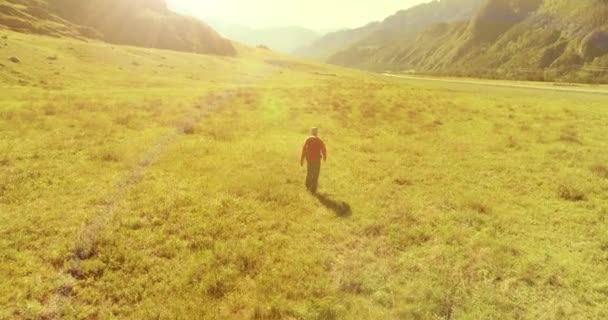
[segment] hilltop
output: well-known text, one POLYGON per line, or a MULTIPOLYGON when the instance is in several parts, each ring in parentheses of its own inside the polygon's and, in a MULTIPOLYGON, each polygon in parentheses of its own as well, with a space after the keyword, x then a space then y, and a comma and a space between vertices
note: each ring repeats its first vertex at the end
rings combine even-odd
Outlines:
POLYGON ((236 51, 231 42, 223 38, 208 25, 196 19, 177 14, 169 10, 163 0, 135 0, 131 1, 105 0, 92 2, 75 0, 1 0, 0 5, 0 26, 14 31, 54 36, 66 36, 84 39, 100 39, 111 43, 198 53, 225 55, 235 55, 236 51))
POLYGON ((442 0, 414 7, 389 18, 374 32, 326 58, 330 63, 369 70, 398 72, 413 71, 420 73, 514 79, 543 80, 556 80, 604 82, 608 81, 608 2, 604 0, 577 1, 573 0, 492 0, 463 2, 442 0), (400 31, 396 33, 387 22, 391 20, 401 23, 400 31), (433 23, 411 25, 417 19, 433 23))

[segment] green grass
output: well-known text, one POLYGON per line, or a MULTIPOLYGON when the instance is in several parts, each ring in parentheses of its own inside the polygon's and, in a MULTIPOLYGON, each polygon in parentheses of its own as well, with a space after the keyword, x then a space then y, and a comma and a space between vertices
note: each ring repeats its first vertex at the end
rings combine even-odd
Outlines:
POLYGON ((608 317, 608 238, 605 232, 608 220, 608 158, 604 127, 608 117, 604 96, 395 79, 296 61, 242 48, 238 58, 219 58, 11 34, 8 52, 0 50, 0 58, 17 55, 23 63, 0 69, 3 81, 0 109, 0 307, 1 319, 147 319, 151 318, 246 319, 599 319, 608 317), (318 126, 329 149, 329 161, 322 169, 320 198, 305 193, 299 151, 310 126, 318 126), (44 58, 50 54, 60 57, 50 65, 44 58))

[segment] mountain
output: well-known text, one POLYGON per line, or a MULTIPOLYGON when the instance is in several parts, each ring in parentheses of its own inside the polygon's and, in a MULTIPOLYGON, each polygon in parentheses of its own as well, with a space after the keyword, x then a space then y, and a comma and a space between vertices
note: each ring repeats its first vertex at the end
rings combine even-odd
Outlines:
POLYGON ((354 29, 341 30, 326 34, 326 35, 304 46, 299 47, 294 53, 299 56, 321 60, 326 60, 334 54, 343 49, 348 47, 365 38, 376 31, 380 29, 380 22, 372 22, 365 26, 354 29))
MULTIPOLYGON (((387 43, 408 41, 412 39, 417 33, 437 23, 465 20, 471 17, 474 13, 476 8, 480 6, 483 0, 442 0, 418 5, 409 9, 400 11, 380 22, 373 22, 363 27, 354 29, 344 30, 326 35, 310 45, 299 49, 296 53, 300 56, 326 60, 344 50, 352 48, 359 48, 365 51, 381 46, 387 43)), ((364 54, 364 51, 357 54, 364 54)))
MULTIPOLYGON (((392 36, 390 31, 384 29, 331 56, 328 61, 335 64, 377 71, 398 71, 413 70, 424 73, 537 80, 608 81, 608 0, 486 0, 467 18, 463 12, 469 12, 472 2, 461 6, 462 11, 457 11, 458 6, 456 0, 428 3, 426 6, 446 5, 453 8, 454 16, 446 15, 444 21, 436 20, 434 24, 399 37, 392 36)), ((406 11, 412 13, 417 7, 406 11)))
POLYGON ((263 45, 277 51, 287 53, 292 53, 297 49, 312 42, 322 36, 321 32, 301 27, 293 26, 265 28, 255 28, 237 24, 227 23, 212 19, 205 19, 223 36, 232 40, 252 46, 263 45))
POLYGON ((230 41, 223 38, 208 25, 196 19, 177 14, 169 10, 163 0, 99 0, 95 1, 71 0, 0 0, 0 26, 16 31, 56 36, 68 36, 82 38, 97 38, 112 43, 188 52, 223 55, 235 55, 236 51, 230 41))

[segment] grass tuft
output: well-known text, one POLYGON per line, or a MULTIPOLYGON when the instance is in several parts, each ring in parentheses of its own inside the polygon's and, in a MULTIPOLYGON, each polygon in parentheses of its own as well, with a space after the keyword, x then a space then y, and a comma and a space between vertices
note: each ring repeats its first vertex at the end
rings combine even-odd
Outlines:
POLYGON ((56 106, 50 103, 47 103, 43 108, 43 112, 45 116, 53 116, 57 115, 57 110, 56 106))
POLYGON ((379 237, 383 235, 385 231, 383 230, 385 229, 384 225, 380 224, 373 224, 366 227, 363 232, 364 235, 371 238, 375 238, 379 237))
POLYGON ((361 295, 362 294, 366 293, 367 291, 365 287, 362 282, 359 281, 354 279, 342 279, 339 286, 340 290, 349 294, 361 295))
POLYGON ((219 280, 216 280, 212 285, 207 288, 207 295, 215 299, 220 299, 224 297, 228 292, 228 288, 223 281, 219 280))
POLYGON ((490 214, 492 211, 491 207, 486 203, 485 203, 481 201, 471 200, 467 202, 466 206, 470 209, 481 214, 490 214))
POLYGON ((596 176, 601 178, 608 179, 608 166, 601 164, 595 164, 591 169, 591 170, 596 176))
POLYGON ((189 120, 184 120, 186 121, 182 121, 179 125, 179 129, 183 134, 190 135, 195 134, 196 130, 196 124, 193 122, 189 120))
POLYGON ((98 157, 101 161, 110 162, 119 162, 123 161, 124 157, 118 150, 114 149, 109 149, 103 151, 99 153, 98 157))
POLYGON ((570 129, 563 129, 560 135, 560 136, 559 140, 563 142, 578 144, 582 144, 578 132, 573 129, 569 128, 570 129))
POLYGON ((134 119, 134 116, 131 114, 124 114, 126 115, 121 115, 115 118, 114 121, 115 124, 120 125, 126 127, 130 127, 134 119))
POLYGON ((400 186, 412 186, 413 184, 413 182, 411 180, 403 178, 398 178, 393 180, 394 183, 400 186))
POLYGON ((577 202, 586 200, 586 196, 584 192, 575 186, 563 184, 559 187, 558 192, 559 198, 569 201, 577 202))

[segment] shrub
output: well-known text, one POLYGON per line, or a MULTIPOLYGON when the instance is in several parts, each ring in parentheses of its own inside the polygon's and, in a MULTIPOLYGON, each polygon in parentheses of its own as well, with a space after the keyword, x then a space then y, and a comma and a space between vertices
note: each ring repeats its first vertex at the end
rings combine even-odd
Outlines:
POLYGON ((121 115, 115 118, 114 121, 115 124, 120 125, 126 127, 130 127, 133 121, 134 117, 134 115, 132 114, 124 114, 126 115, 121 115))
POLYGON ((598 164, 591 168, 592 172, 597 176, 601 178, 605 178, 608 179, 608 167, 604 165, 598 164))
POLYGON ((365 236, 369 237, 370 238, 374 238, 382 236, 384 232, 384 226, 379 224, 373 224, 366 227, 363 232, 365 236))
POLYGON ((121 154, 115 150, 104 150, 106 151, 102 151, 99 155, 99 159, 103 161, 110 162, 120 162, 123 158, 121 154))
POLYGON ((586 200, 586 197, 583 191, 573 186, 569 185, 562 184, 559 188, 558 193, 560 197, 561 198, 568 201, 573 201, 575 202, 582 201, 586 200))
POLYGON ((481 214, 488 214, 492 212, 491 207, 487 204, 480 201, 468 201, 467 206, 470 209, 481 214))
POLYGON ((180 123, 179 128, 180 131, 185 134, 190 135, 194 134, 196 131, 196 126, 194 123, 194 122, 188 120, 180 123))
POLYGON ((559 140, 565 142, 572 143, 581 144, 579 137, 577 132, 571 129, 566 129, 561 132, 559 140))
POLYGON ((337 311, 330 307, 327 306, 323 308, 322 309, 318 317, 318 319, 323 320, 334 320, 338 318, 338 314, 337 311))
POLYGON ((57 114, 57 110, 56 110, 55 106, 50 103, 43 107, 44 115, 47 116, 53 116, 57 114))
POLYGON ((208 287, 207 291, 207 295, 215 299, 220 299, 224 297, 228 292, 229 291, 226 285, 220 280, 216 280, 212 285, 208 287))
POLYGON ((410 186, 414 184, 408 179, 402 178, 398 178, 393 181, 393 182, 398 185, 401 186, 410 186))

